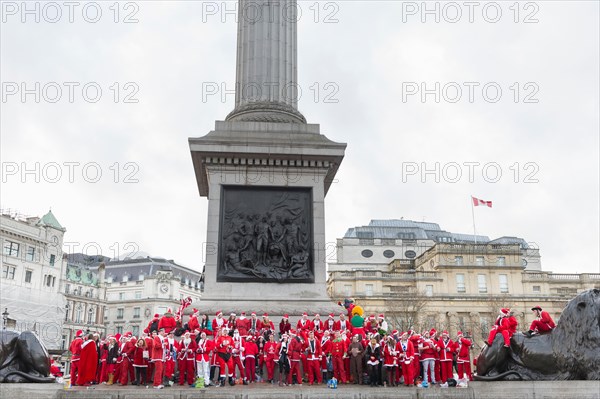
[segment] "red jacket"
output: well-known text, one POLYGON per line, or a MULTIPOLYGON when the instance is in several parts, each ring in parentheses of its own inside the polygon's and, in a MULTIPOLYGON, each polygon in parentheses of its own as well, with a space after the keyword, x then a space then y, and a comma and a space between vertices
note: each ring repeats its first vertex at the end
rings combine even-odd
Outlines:
POLYGON ((351 325, 349 321, 347 320, 341 321, 343 320, 336 320, 334 323, 334 328, 333 326, 334 331, 344 331, 349 330, 351 329, 351 325))
POLYGON ((396 344, 393 344, 391 347, 388 343, 384 343, 383 348, 383 353, 384 365, 387 366, 397 366, 398 364, 398 355, 396 351, 396 344))
POLYGON ((257 358, 258 356, 258 347, 255 342, 251 341, 245 341, 244 344, 244 351, 245 357, 250 357, 257 358))
POLYGON ((436 359, 437 348, 437 344, 434 340, 427 338, 429 339, 420 339, 418 346, 422 360, 432 359, 436 359))
POLYGON ((342 357, 346 354, 347 348, 346 342, 343 340, 338 340, 340 341, 333 340, 335 341, 331 341, 331 353, 333 357, 342 357))
POLYGON ((250 319, 244 317, 243 319, 241 318, 237 319, 237 328, 241 337, 246 337, 248 334, 249 327, 250 323, 250 319))
POLYGON ((154 337, 151 354, 151 356, 152 361, 164 361, 164 350, 168 342, 166 338, 162 338, 162 337, 158 335, 154 337))
POLYGON ((287 322, 281 321, 279 325, 279 331, 281 335, 289 333, 291 329, 291 325, 288 320, 287 322))
POLYGON ((470 361, 470 351, 469 351, 472 344, 472 342, 466 338, 462 337, 457 340, 455 344, 456 351, 458 360, 463 360, 470 361))
POLYGON ((323 328, 323 330, 335 331, 335 326, 336 322, 334 319, 330 318, 328 318, 328 319, 322 322, 323 328))
POLYGON ((541 311, 540 317, 539 320, 543 323, 547 324, 549 328, 554 329, 556 325, 555 324, 549 313, 546 311, 541 311))
POLYGON ((404 342, 402 341, 397 342, 395 350, 398 353, 399 363, 400 365, 402 361, 410 363, 414 358, 415 350, 414 352, 414 347, 411 341, 408 340, 404 342))
POLYGON ((290 339, 288 350, 288 358, 292 361, 298 361, 301 359, 301 355, 303 350, 303 345, 299 338, 298 337, 294 337, 290 339))
POLYGON ((147 359, 143 357, 143 352, 147 350, 147 348, 146 347, 142 347, 136 346, 135 349, 133 357, 133 365, 137 367, 147 367, 148 363, 148 359, 147 359))
POLYGON ((192 315, 188 321, 188 329, 190 332, 194 332, 197 328, 199 331, 200 327, 198 320, 196 316, 192 315))
POLYGON ((308 361, 309 360, 320 360, 320 359, 322 355, 322 350, 321 345, 318 338, 313 340, 307 339, 305 342, 304 346, 304 350, 307 356, 308 361))
POLYGON ((444 341, 442 337, 438 342, 437 344, 439 349, 439 357, 440 361, 452 361, 453 359, 453 355, 452 355, 455 351, 455 346, 453 341, 449 339, 447 340, 449 341, 445 342, 444 341))
POLYGON ((214 348, 215 341, 207 339, 209 338, 203 339, 201 338, 198 342, 196 348, 196 360, 199 361, 205 360, 204 361, 208 362, 210 358, 210 353, 214 348))
POLYGON ((212 327, 213 335, 218 338, 218 333, 223 327, 227 327, 227 322, 228 321, 223 318, 214 318, 212 321, 212 327))
POLYGON ((186 345, 183 340, 180 341, 178 351, 179 352, 178 356, 178 360, 195 360, 195 354, 197 347, 196 341, 194 339, 190 339, 190 343, 186 345))
POLYGON ((279 356, 278 351, 278 343, 269 341, 265 343, 264 349, 264 353, 265 359, 273 360, 278 359, 279 356))
POLYGON ((72 342, 69 349, 72 354, 72 356, 71 361, 76 360, 78 361, 80 358, 83 341, 84 340, 80 337, 76 337, 72 342))
POLYGON ((233 338, 227 335, 223 336, 219 336, 216 341, 215 350, 218 353, 231 353, 231 352, 233 348, 233 338))
POLYGON ((165 333, 168 334, 168 333, 176 328, 176 322, 174 318, 172 317, 164 316, 160 318, 158 327, 159 329, 163 328, 165 329, 165 333))
POLYGON ((308 331, 313 329, 313 325, 312 321, 308 319, 304 320, 305 319, 300 319, 297 323, 297 330, 300 331, 308 331))

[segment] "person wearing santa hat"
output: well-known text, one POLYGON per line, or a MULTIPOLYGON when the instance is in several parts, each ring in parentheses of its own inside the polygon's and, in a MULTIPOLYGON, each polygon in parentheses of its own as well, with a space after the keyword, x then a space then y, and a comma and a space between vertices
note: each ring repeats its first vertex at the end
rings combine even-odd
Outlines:
POLYGON ((347 383, 346 374, 347 374, 344 365, 344 361, 347 357, 347 346, 345 342, 342 338, 340 332, 335 332, 335 338, 331 344, 331 352, 333 364, 333 370, 335 378, 342 383, 347 383))
MULTIPOLYGON (((269 341, 265 343, 263 353, 264 351, 264 360, 266 364, 267 372, 267 380, 269 383, 273 383, 274 377, 275 364, 278 360, 279 356, 278 351, 278 344, 275 340, 274 334, 269 335, 269 341)), ((283 334, 283 336, 287 336, 287 334, 283 334)))
POLYGON ((165 336, 165 329, 160 329, 157 335, 155 332, 153 335, 153 343, 152 348, 151 361, 154 365, 153 387, 156 389, 161 389, 165 386, 162 383, 164 374, 163 372, 164 366, 164 362, 166 358, 166 353, 168 349, 168 343, 165 336))
POLYGON ((241 337, 245 339, 248 334, 249 328, 249 324, 250 320, 246 317, 246 312, 241 312, 240 316, 237 320, 237 328, 241 337))
POLYGON ((128 384, 128 379, 133 380, 134 375, 133 371, 133 364, 132 362, 135 350, 135 344, 131 341, 132 333, 127 331, 121 338, 121 343, 119 347, 120 359, 119 357, 117 361, 119 370, 119 378, 118 380, 119 384, 123 386, 128 384))
POLYGON ((287 385, 287 376, 289 373, 291 366, 288 356, 289 346, 290 343, 288 334, 284 334, 281 339, 277 347, 276 352, 277 356, 277 360, 279 367, 279 386, 287 385))
POLYGON ((216 341, 215 345, 215 349, 220 372, 219 381, 219 386, 223 387, 225 384, 226 377, 229 377, 229 384, 232 386, 236 384, 233 378, 233 369, 234 371, 233 361, 231 357, 233 346, 233 338, 229 336, 227 328, 222 328, 216 341))
POLYGON ((386 320, 384 314, 379 314, 377 319, 378 324, 377 326, 378 332, 380 335, 384 335, 387 334, 388 330, 388 324, 386 320))
POLYGON ((304 346, 307 359, 307 367, 308 381, 310 385, 313 385, 316 376, 317 383, 321 385, 322 381, 321 362, 323 357, 322 354, 322 350, 320 340, 316 338, 314 332, 309 332, 309 335, 304 346))
POLYGON ((158 332, 158 326, 160 319, 160 317, 158 313, 154 314, 153 318, 148 324, 147 328, 150 335, 155 331, 158 332))
POLYGON ((233 374, 235 379, 236 371, 236 367, 239 371, 240 377, 243 381, 243 385, 248 385, 247 377, 244 365, 245 355, 244 351, 245 351, 244 341, 239 332, 236 328, 233 333, 232 355, 233 365, 233 374))
POLYGON ((452 367, 453 361, 453 353, 456 351, 454 342, 450 339, 448 331, 442 331, 442 338, 437 342, 440 363, 440 367, 442 387, 447 387, 447 380, 453 377, 452 367))
POLYGON ((315 333, 316 338, 320 339, 322 337, 324 328, 324 324, 323 322, 320 318, 320 314, 316 313, 311 323, 312 323, 312 329, 315 333))
POLYGON ((366 347, 365 352, 365 356, 367 368, 367 372, 369 376, 370 386, 375 388, 380 382, 380 376, 379 372, 380 368, 380 359, 382 355, 380 346, 375 337, 371 337, 369 343, 366 347))
POLYGON ((188 321, 187 326, 187 330, 193 333, 196 329, 200 329, 200 325, 198 319, 199 312, 197 308, 193 308, 192 313, 188 321))
POLYGON ((195 374, 196 352, 197 346, 195 340, 191 338, 190 332, 186 331, 180 343, 178 358, 179 380, 179 385, 183 385, 187 382, 188 385, 193 386, 195 374))
POLYGON ((323 330, 327 330, 331 332, 334 331, 335 322, 334 315, 333 313, 330 313, 327 320, 323 322, 323 330))
POLYGON ((78 330, 75 337, 71 343, 69 349, 71 353, 71 371, 70 369, 71 383, 73 385, 77 385, 77 379, 79 368, 79 364, 81 352, 83 341, 82 337, 83 335, 83 330, 78 330))
POLYGON ((166 333, 168 334, 172 331, 177 327, 177 323, 172 313, 172 309, 168 308, 164 315, 160 318, 158 326, 159 329, 164 328, 166 333))
POLYGON ((131 385, 146 385, 148 380, 147 377, 147 372, 149 357, 149 353, 146 341, 142 336, 135 344, 135 350, 133 356, 133 364, 135 371, 135 380, 131 385))
POLYGON ((196 350, 196 365, 197 377, 203 377, 205 387, 210 386, 210 353, 214 348, 214 341, 207 339, 207 334, 203 331, 198 334, 195 342, 197 343, 196 350))
POLYGON ((291 329, 291 325, 289 321, 289 316, 288 314, 284 314, 280 323, 279 324, 279 330, 280 338, 284 334, 288 334, 291 329))
POLYGON ((294 375, 296 376, 297 384, 302 386, 302 377, 300 371, 300 367, 301 357, 303 349, 303 345, 301 337, 297 335, 295 330, 290 330, 290 338, 288 350, 288 358, 290 362, 290 370, 287 377, 287 382, 289 386, 293 383, 294 375))
POLYGON ((251 312, 251 316, 248 322, 248 333, 251 335, 257 335, 260 331, 260 320, 258 320, 256 312, 251 312))
POLYGON ((414 351, 414 359, 411 365, 413 368, 412 372, 415 379, 420 375, 421 358, 421 354, 418 349, 418 345, 421 339, 421 335, 414 331, 412 329, 408 331, 408 338, 413 345, 414 351))
POLYGON ((269 318, 269 317, 268 313, 264 313, 261 320, 259 325, 260 329, 260 334, 264 336, 271 334, 274 334, 275 331, 274 324, 269 318))
POLYGON ((165 357, 164 368, 164 376, 168 384, 173 386, 174 382, 172 378, 175 372, 176 361, 178 352, 178 345, 175 339, 174 335, 174 331, 170 331, 166 336, 166 341, 168 350, 165 357))
POLYGON ((237 317, 236 313, 232 312, 231 312, 229 317, 227 321, 226 321, 228 329, 231 331, 235 330, 238 328, 237 325, 237 317))
POLYGON ((212 321, 212 330, 216 340, 220 334, 220 332, 223 327, 227 327, 227 325, 226 321, 223 317, 223 315, 222 311, 217 311, 215 316, 216 316, 212 321))
POLYGON ((362 385, 362 369, 364 349, 359 335, 352 336, 352 341, 348 347, 348 352, 350 360, 349 368, 353 383, 356 384, 362 385))
POLYGON ((259 350, 257 345, 254 341, 254 337, 251 335, 247 335, 244 344, 245 363, 244 364, 247 375, 246 376, 249 382, 252 383, 256 381, 256 360, 258 356, 259 350))
POLYGON ((472 381, 472 377, 470 363, 471 363, 470 354, 470 349, 472 345, 472 341, 464 337, 462 331, 458 331, 455 345, 456 349, 457 359, 457 366, 458 376, 461 381, 464 377, 465 372, 466 374, 466 378, 470 381, 472 381))
POLYGON ((308 313, 304 312, 301 319, 297 322, 296 330, 299 332, 306 332, 313 329, 312 323, 311 322, 308 318, 308 313))
POLYGON ((412 363, 414 359, 414 347, 412 343, 408 338, 408 333, 404 332, 401 336, 400 341, 396 345, 396 350, 398 354, 400 368, 404 379, 404 386, 414 385, 415 376, 413 373, 413 368, 412 363))
POLYGON ((509 331, 510 327, 509 317, 510 309, 506 308, 502 308, 494 324, 494 326, 491 330, 489 334, 487 342, 488 346, 492 346, 494 339, 497 334, 501 334, 504 340, 504 347, 510 347, 510 335, 509 331))
POLYGON ((95 381, 96 371, 98 363, 98 354, 94 339, 93 334, 87 335, 85 340, 82 344, 81 348, 78 373, 77 378, 77 385, 84 386, 90 386, 95 381))

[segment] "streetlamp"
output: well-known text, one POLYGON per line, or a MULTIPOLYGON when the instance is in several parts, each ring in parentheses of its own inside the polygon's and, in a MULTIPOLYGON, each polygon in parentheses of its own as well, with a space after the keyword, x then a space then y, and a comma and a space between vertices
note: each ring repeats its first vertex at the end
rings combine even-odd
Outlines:
POLYGON ((7 308, 6 307, 3 313, 2 312, 3 326, 3 330, 6 330, 7 324, 9 313, 7 310, 7 308))

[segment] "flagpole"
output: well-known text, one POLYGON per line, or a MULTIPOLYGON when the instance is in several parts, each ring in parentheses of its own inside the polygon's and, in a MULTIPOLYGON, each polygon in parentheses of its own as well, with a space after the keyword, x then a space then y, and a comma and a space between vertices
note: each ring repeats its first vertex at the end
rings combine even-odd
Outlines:
POLYGON ((471 202, 472 216, 473 224, 474 234, 475 244, 477 244, 477 240, 475 224, 474 212, 473 197, 471 194, 471 202))

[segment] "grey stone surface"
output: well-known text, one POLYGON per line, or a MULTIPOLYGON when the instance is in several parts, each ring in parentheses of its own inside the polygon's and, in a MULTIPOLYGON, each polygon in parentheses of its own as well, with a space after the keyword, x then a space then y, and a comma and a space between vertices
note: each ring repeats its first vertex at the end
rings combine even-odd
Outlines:
POLYGON ((510 382, 471 382, 468 388, 432 388, 426 389, 401 387, 393 388, 372 388, 364 386, 342 385, 335 390, 329 389, 324 385, 314 386, 279 387, 266 384, 253 384, 246 386, 202 389, 173 387, 159 390, 128 386, 124 387, 103 385, 88 389, 76 387, 64 391, 61 384, 0 384, 0 398, 14 399, 61 398, 109 398, 113 399, 136 398, 154 398, 201 399, 208 398, 231 399, 254 399, 271 398, 276 399, 339 398, 368 399, 417 398, 467 398, 471 399, 490 398, 503 398, 516 399, 527 398, 538 399, 542 398, 573 399, 600 399, 600 381, 572 381, 532 381, 510 382))

